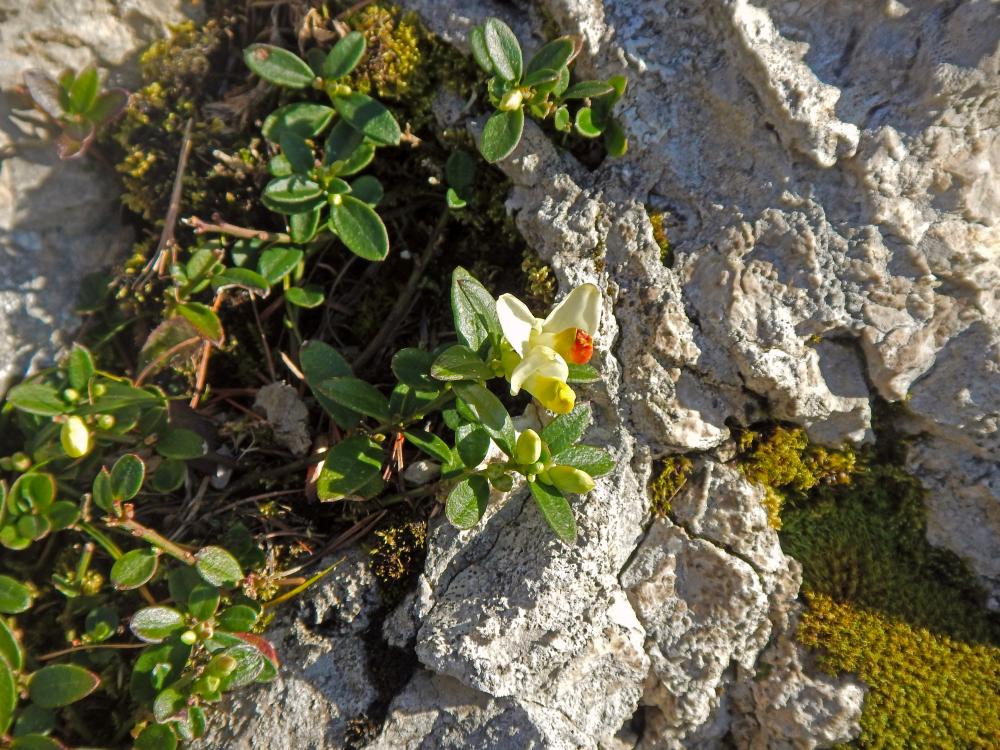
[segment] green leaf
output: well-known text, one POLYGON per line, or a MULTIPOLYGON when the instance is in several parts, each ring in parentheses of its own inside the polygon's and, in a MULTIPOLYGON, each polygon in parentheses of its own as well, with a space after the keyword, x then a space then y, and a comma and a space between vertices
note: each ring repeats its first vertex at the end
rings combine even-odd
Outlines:
POLYGON ((319 390, 325 395, 341 405, 383 422, 391 421, 391 415, 388 401, 384 395, 373 386, 366 382, 353 377, 336 377, 324 381, 319 384, 319 390))
POLYGON ((450 154, 445 166, 446 181, 461 195, 473 186, 475 177, 475 163, 468 152, 459 148, 450 154))
POLYGON ((608 452, 598 447, 585 445, 575 445, 564 450, 554 456, 555 464, 574 467, 583 471, 593 477, 603 476, 611 472, 615 466, 614 460, 608 452))
POLYGON ((129 98, 129 92, 120 88, 115 88, 100 93, 87 113, 87 118, 98 125, 103 125, 118 117, 128 104, 129 98))
POLYGON ((160 435, 155 446, 157 453, 163 457, 181 460, 188 460, 202 457, 208 453, 208 446, 204 438, 192 430, 181 428, 174 428, 160 435))
POLYGON ((590 383, 599 381, 601 378, 599 373, 594 367, 585 364, 583 365, 569 363, 568 366, 569 371, 567 383, 590 383))
POLYGON ((307 308, 314 308, 319 306, 323 303, 325 296, 321 288, 313 286, 306 287, 291 287, 285 291, 285 299, 290 303, 298 307, 307 308))
POLYGON ((396 353, 392 358, 391 367, 393 372, 400 382, 415 387, 434 387, 430 375, 431 367, 435 360, 433 354, 417 348, 404 348, 396 353))
POLYGON ((236 660, 236 667, 228 676, 226 681, 227 687, 231 689, 245 686, 255 681, 260 674, 264 667, 265 657, 257 647, 248 643, 244 643, 227 648, 224 653, 236 660))
POLYGON ((0 574, 0 613, 14 614, 26 611, 31 607, 32 599, 30 590, 24 585, 10 576, 0 574))
POLYGON ((154 718, 157 722, 164 723, 180 711, 186 705, 186 696, 180 692, 171 688, 167 688, 159 693, 153 703, 152 709, 154 718))
POLYGON ((504 159, 512 153, 520 141, 524 125, 524 113, 522 107, 509 111, 498 111, 491 115, 484 128, 480 145, 480 151, 483 157, 490 163, 495 163, 504 159))
POLYGON ((188 595, 187 604, 188 612, 199 621, 206 621, 213 617, 217 610, 220 602, 220 592, 216 586, 201 583, 193 587, 188 595))
POLYGON ((490 379, 494 377, 493 371, 478 355, 469 348, 463 345, 455 345, 447 349, 435 360, 430 372, 433 378, 443 381, 472 380, 490 379))
POLYGON ((163 493, 168 493, 177 490, 184 482, 187 472, 186 464, 182 460, 166 459, 160 463, 154 472, 150 484, 153 490, 163 493))
POLYGON ((144 641, 154 643, 159 643, 173 634, 185 628, 184 617, 178 610, 164 606, 151 606, 139 610, 131 617, 130 628, 135 636, 144 641))
POLYGON ((282 279, 294 270, 303 258, 303 251, 295 248, 279 246, 270 248, 262 252, 258 263, 258 272, 272 285, 279 283, 282 279))
POLYGON ((551 89, 554 84, 559 80, 559 72, 555 69, 540 69, 526 75, 522 85, 532 88, 541 87, 547 89, 551 89), (553 84, 548 86, 545 84, 553 84))
POLYGON ((485 458, 490 446, 490 436, 484 429, 474 426, 460 428, 459 436, 457 440, 456 447, 463 464, 469 468, 476 468, 485 458))
POLYGON ((466 402, 476 419, 489 434, 497 444, 508 456, 512 455, 515 438, 513 423, 509 414, 497 397, 480 384, 466 381, 455 381, 453 385, 454 390, 461 399, 466 402))
POLYGON ((199 574, 207 581, 215 586, 224 587, 235 586, 245 577, 237 560, 226 550, 217 546, 209 546, 203 548, 196 553, 196 560, 195 567, 199 574))
POLYGON ((308 341, 300 348, 300 365, 313 394, 322 407, 342 429, 351 429, 356 425, 360 417, 355 410, 341 405, 324 394, 318 387, 321 383, 331 378, 349 376, 353 374, 350 365, 333 347, 318 341, 308 341))
POLYGON ((345 177, 353 175, 360 171, 370 164, 374 157, 375 153, 375 146, 370 143, 361 143, 347 159, 342 161, 336 170, 338 174, 345 177))
POLYGON ((604 133, 605 146, 610 156, 615 157, 621 157, 627 152, 628 146, 627 137, 620 123, 615 119, 610 119, 605 128, 604 133))
POLYGON ((334 98, 333 103, 339 115, 355 129, 376 143, 382 145, 398 145, 401 138, 401 131, 398 123, 386 107, 376 100, 359 92, 352 92, 345 95, 339 95, 334 98))
POLYGON ((178 607, 186 607, 192 591, 199 586, 204 585, 204 581, 193 567, 183 566, 172 569, 167 576, 168 589, 170 596, 178 607))
POLYGON ((338 120, 326 138, 324 145, 324 165, 328 166, 338 161, 343 162, 349 161, 364 143, 364 135, 354 128, 345 120, 338 120))
POLYGON ((82 393, 86 391, 88 383, 96 368, 91 354, 87 348, 75 343, 69 355, 67 365, 67 374, 71 386, 82 393))
POLYGON ((569 545, 575 544, 577 533, 575 519, 571 508, 565 497, 556 489, 537 481, 529 482, 531 492, 543 516, 556 535, 564 542, 569 545))
POLYGON ((289 88, 300 89, 311 86, 316 77, 306 62, 290 51, 269 44, 252 44, 244 50, 244 61, 251 71, 271 83, 289 88))
POLYGON ((553 118, 554 127, 561 132, 568 132, 571 127, 571 120, 568 108, 565 106, 560 106, 556 111, 553 118))
POLYGON ((454 188, 449 187, 446 192, 446 204, 451 209, 461 209, 467 207, 467 201, 460 197, 454 188))
POLYGON ((239 287, 261 295, 267 295, 270 289, 270 285, 267 279, 252 270, 244 268, 227 268, 220 273, 214 276, 211 282, 213 289, 217 290, 226 288, 239 287))
POLYGON ((59 395, 58 391, 52 386, 38 383, 27 383, 15 386, 8 391, 6 400, 16 408, 25 412, 42 416, 54 416, 65 413, 68 408, 59 395))
POLYGON ((70 664, 57 664, 44 667, 31 675, 29 686, 29 696, 33 703, 43 708, 56 708, 66 706, 80 700, 96 690, 100 683, 100 678, 95 674, 81 667, 70 664))
POLYGON ((388 235, 384 224, 372 208, 360 200, 349 195, 343 195, 330 208, 330 227, 351 251, 366 260, 377 261, 383 260, 388 254, 388 235))
POLYGON ((374 208, 382 199, 384 195, 383 187, 380 181, 376 178, 370 175, 364 175, 353 181, 350 186, 351 195, 374 208))
POLYGON ((329 125, 335 113, 334 109, 328 106, 309 102, 298 102, 281 107, 267 116, 262 125, 262 134, 269 141, 277 144, 284 133, 292 133, 302 138, 315 138, 329 125))
POLYGON ((113 498, 120 501, 127 501, 133 499, 139 492, 145 477, 145 465, 141 458, 134 454, 125 454, 118 459, 111 470, 110 481, 110 486, 113 498))
POLYGON ((469 529, 479 523, 488 505, 490 492, 488 482, 483 476, 475 475, 463 480, 456 485, 449 495, 446 502, 446 514, 450 522, 459 529, 469 529))
POLYGON ((13 719, 15 709, 19 698, 16 678, 7 662, 0 659, 0 735, 5 735, 13 719))
POLYGON ((337 43, 326 57, 322 66, 322 75, 324 79, 338 79, 350 73, 360 61, 365 51, 366 43, 364 35, 357 31, 352 31, 345 36, 337 43))
POLYGON ((311 242, 317 235, 321 221, 322 215, 322 206, 318 206, 310 211, 306 212, 291 214, 288 218, 288 225, 291 238, 294 242, 305 244, 311 242))
POLYGON ((220 343, 223 337, 223 329, 217 314, 207 305, 195 302, 186 302, 177 306, 176 311, 192 325, 201 336, 214 343, 220 343))
POLYGON ((592 116, 592 111, 590 107, 582 107, 576 112, 575 125, 576 131, 581 135, 588 138, 595 138, 601 135, 602 130, 593 123, 592 116))
POLYGON ((69 100, 72 111, 79 114, 84 114, 92 107, 96 100, 99 88, 98 74, 96 68, 87 66, 75 79, 69 93, 69 100))
POLYGON ((577 405, 570 413, 558 416, 542 430, 540 437, 548 446, 553 455, 558 454, 575 444, 584 434, 592 421, 591 407, 587 402, 577 405))
POLYGON ((521 49, 517 39, 512 30, 504 23, 498 19, 491 17, 485 23, 483 31, 486 49, 494 71, 505 80, 515 82, 520 80, 522 72, 523 61, 521 49))
MULTIPOLYGON (((24 662, 24 652, 23 647, 8 623, 7 619, 0 617, 0 663, 6 662, 13 670, 18 670, 22 669, 24 662)), ((4 731, 1 727, 0 734, 4 731)))
POLYGON ((613 87, 608 83, 603 81, 590 80, 576 83, 572 85, 563 93, 561 98, 565 100, 590 98, 604 95, 614 91, 613 87))
POLYGON ((423 430, 408 430, 403 433, 406 439, 422 451, 436 459, 444 463, 449 463, 452 457, 451 450, 442 438, 430 432, 423 430))
POLYGON ((317 484, 317 492, 320 500, 337 500, 344 497, 357 495, 363 490, 370 493, 376 486, 380 489, 383 455, 383 448, 364 436, 354 436, 341 441, 328 450, 317 484))
POLYGON ((280 153, 273 156, 268 162, 268 172, 274 177, 286 177, 292 175, 293 169, 291 164, 287 157, 280 153))
POLYGON ((176 750, 178 742, 174 732, 168 725, 162 724, 149 724, 142 731, 136 739, 134 743, 134 750, 176 750))
POLYGON ((140 653, 135 662, 130 682, 130 691, 136 700, 143 703, 151 703, 160 690, 176 681, 182 674, 192 649, 175 637, 162 644, 145 648, 140 653))
POLYGON ((221 611, 216 618, 216 624, 224 630, 232 632, 240 632, 249 631, 255 624, 259 616, 258 612, 252 607, 245 605, 235 605, 221 611))
POLYGON ((538 50, 528 63, 526 70, 527 74, 544 69, 552 69, 557 71, 564 67, 575 57, 576 45, 571 37, 563 36, 546 43, 538 50))
POLYGON ((7 500, 8 508, 13 512, 26 512, 30 511, 45 512, 50 508, 56 497, 56 481, 53 475, 46 473, 38 473, 33 472, 20 476, 11 488, 7 500))
POLYGON ((152 549, 144 548, 130 551, 126 553, 114 563, 111 569, 110 576, 117 589, 122 590, 128 590, 138 588, 151 580, 156 573, 159 555, 152 549))
POLYGON ((301 136, 291 132, 284 132, 280 138, 280 143, 282 152, 295 172, 306 175, 314 168, 316 159, 311 148, 301 136))
POLYGON ((492 76, 495 72, 490 57, 485 38, 484 30, 482 26, 475 26, 470 30, 469 37, 469 42, 473 57, 477 64, 486 72, 492 76))
POLYGON ((111 485, 111 477, 110 473, 106 468, 102 468, 93 481, 92 492, 92 498, 96 506, 106 512, 111 513, 113 508, 114 497, 111 485))
POLYGON ((496 301, 485 287, 467 271, 461 267, 456 267, 452 275, 451 298, 455 328, 460 341, 474 351, 481 351, 485 342, 492 338, 498 341, 501 334, 496 309, 496 301))
POLYGON ((319 184, 312 180, 297 174, 272 179, 265 187, 261 197, 262 202, 270 209, 278 213, 287 214, 304 213, 312 210, 323 203, 325 199, 323 191, 319 184))
POLYGON ((59 742, 51 738, 41 734, 26 734, 15 738, 10 746, 11 750, 65 750, 65 746, 59 742))
POLYGON ((69 501, 58 501, 52 505, 47 514, 47 517, 50 522, 52 527, 52 531, 60 531, 73 525, 80 518, 80 510, 77 504, 69 501))

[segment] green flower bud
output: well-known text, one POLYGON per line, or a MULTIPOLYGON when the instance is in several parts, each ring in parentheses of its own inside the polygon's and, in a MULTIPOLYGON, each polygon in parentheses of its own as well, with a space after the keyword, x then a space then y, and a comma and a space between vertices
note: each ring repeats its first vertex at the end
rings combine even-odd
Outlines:
POLYGON ((104 582, 104 578, 102 574, 93 570, 88 570, 85 574, 80 584, 81 593, 88 596, 93 596, 100 592, 104 582))
POLYGON ((115 417, 110 414, 103 414, 97 417, 97 424, 100 429, 106 431, 112 429, 116 422, 115 417))
POLYGON ((74 388, 70 388, 63 389, 62 395, 65 400, 71 403, 74 403, 78 401, 80 397, 80 393, 74 388))
POLYGON ((538 461, 541 454, 542 446, 542 442, 538 434, 533 429, 527 429, 520 434, 515 445, 514 456, 515 462, 526 465, 534 464, 538 461))
POLYGON ((206 640, 212 637, 214 633, 214 628, 212 622, 202 622, 196 625, 194 629, 199 639, 206 640))
POLYGON ((196 633, 192 630, 186 630, 180 637, 181 642, 188 646, 194 645, 197 641, 197 637, 196 633))
POLYGON ((105 385, 101 383, 93 385, 93 393, 95 397, 100 397, 106 394, 107 389, 105 385))
POLYGON ((12 467, 19 472, 25 472, 32 466, 32 460, 26 453, 18 451, 10 457, 11 459, 12 467))
POLYGON ((548 471, 550 481, 555 487, 564 492, 578 494, 588 492, 596 486, 592 477, 580 470, 570 466, 553 466, 548 471))
POLYGON ((79 458, 89 453, 93 446, 91 434, 83 420, 78 416, 67 417, 61 428, 60 439, 64 452, 72 458, 79 458))
POLYGON ((512 111, 521 107, 523 100, 523 92, 519 89, 514 89, 503 96, 498 107, 499 111, 512 111))
POLYGON ((513 487, 513 478, 508 474, 503 474, 490 480, 493 487, 500 492, 509 492, 513 487))
POLYGON ((206 673, 220 677, 224 677, 232 673, 237 668, 237 660, 228 654, 220 654, 212 659, 206 669, 206 673))

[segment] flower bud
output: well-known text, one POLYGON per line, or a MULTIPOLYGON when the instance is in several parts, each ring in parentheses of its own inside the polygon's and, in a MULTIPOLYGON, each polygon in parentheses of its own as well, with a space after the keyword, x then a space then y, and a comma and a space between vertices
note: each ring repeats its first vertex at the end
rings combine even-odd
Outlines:
POLYGON ((227 654, 220 654, 212 659, 206 669, 206 673, 220 677, 226 676, 232 673, 237 666, 237 660, 233 657, 227 654))
POLYGON ((519 89, 514 89, 503 96, 498 107, 499 111, 512 111, 521 107, 523 100, 523 92, 519 89))
POLYGON ((71 403, 76 403, 80 398, 80 393, 74 388, 69 388, 63 389, 62 395, 65 400, 71 403))
POLYGON ((107 388, 104 384, 98 383, 94 385, 92 390, 95 397, 100 397, 106 394, 107 388))
POLYGON ((81 591, 84 595, 91 596, 95 595, 100 592, 104 582, 104 576, 99 572, 92 570, 88 570, 80 582, 81 591))
POLYGON ((13 454, 10 458, 13 469, 19 472, 25 472, 32 466, 32 459, 25 453, 20 451, 13 454))
POLYGON ((115 417, 110 414, 103 414, 97 417, 97 424, 100 429, 106 431, 112 429, 115 424, 115 417))
POLYGON ((92 437, 85 423, 79 416, 74 415, 67 418, 61 427, 60 438, 63 449, 67 455, 73 458, 79 458, 89 453, 92 447, 92 437))
POLYGON ((194 645, 197 641, 197 637, 196 633, 192 630, 188 630, 181 634, 180 639, 182 643, 189 646, 194 645))
POLYGON ((568 466, 553 466, 548 471, 551 482, 555 487, 564 492, 578 494, 588 492, 594 488, 595 484, 594 479, 581 470, 568 466))
POLYGON ((541 454, 542 442, 538 434, 533 429, 525 429, 518 437, 516 443, 513 457, 516 463, 528 465, 537 462, 541 454))

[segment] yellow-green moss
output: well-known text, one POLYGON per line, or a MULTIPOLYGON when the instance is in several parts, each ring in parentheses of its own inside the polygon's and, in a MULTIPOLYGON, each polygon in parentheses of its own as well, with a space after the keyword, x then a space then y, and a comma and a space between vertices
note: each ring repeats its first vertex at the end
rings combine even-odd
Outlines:
POLYGON ((427 525, 423 520, 397 521, 374 534, 379 540, 370 548, 370 563, 373 574, 380 583, 387 598, 391 600, 396 599, 404 593, 411 579, 421 568, 426 553, 427 525))
POLYGON ((803 590, 808 606, 802 617, 798 638, 818 653, 820 667, 833 674, 852 671, 871 688, 862 711, 860 747, 871 748, 994 748, 1000 728, 1000 622, 983 607, 984 595, 962 562, 951 553, 933 547, 926 542, 924 494, 919 482, 894 465, 869 463, 853 474, 852 484, 819 486, 807 497, 795 497, 783 508, 782 548, 803 565, 803 590))
POLYGON ((397 99, 407 94, 413 88, 422 58, 421 43, 426 34, 414 13, 404 14, 395 6, 369 5, 351 18, 350 25, 366 37, 367 52, 360 65, 351 73, 351 86, 364 93, 373 93, 382 99, 397 99))
POLYGON ((648 213, 653 232, 653 237, 660 251, 660 260, 665 265, 670 267, 673 263, 673 253, 664 225, 664 213, 653 211, 648 213))
POLYGON ((674 456, 666 459, 660 463, 656 477, 649 484, 649 493, 651 501, 651 512, 658 517, 664 517, 669 514, 672 499, 687 481, 693 468, 693 462, 685 456, 674 456))
POLYGON ((525 274, 525 281, 524 286, 529 305, 533 308, 546 309, 554 303, 556 291, 556 280, 551 267, 542 260, 534 250, 526 248, 522 255, 521 271, 525 274))
POLYGON ((852 450, 832 450, 810 444, 804 430, 778 426, 765 432, 745 431, 739 435, 740 469, 749 480, 763 486, 765 493, 764 503, 772 526, 780 529, 782 508, 789 495, 801 495, 822 483, 846 484, 855 470, 856 456, 852 450))

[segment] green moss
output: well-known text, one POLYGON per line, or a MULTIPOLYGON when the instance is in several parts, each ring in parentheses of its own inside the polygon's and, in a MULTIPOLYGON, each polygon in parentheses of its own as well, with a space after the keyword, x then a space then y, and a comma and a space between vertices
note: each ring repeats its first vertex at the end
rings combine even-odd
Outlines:
POLYGON ((847 484, 855 470, 856 456, 852 450, 832 450, 810 444, 803 429, 778 426, 761 432, 747 430, 739 435, 740 469, 750 481, 762 485, 765 491, 764 502, 772 527, 781 528, 781 510, 788 498, 802 495, 820 484, 847 484))
POLYGON ((659 248, 660 252, 660 259, 663 264, 668 267, 672 267, 674 258, 672 249, 667 235, 665 230, 664 221, 665 216, 663 212, 651 211, 648 214, 653 233, 654 240, 659 248))
POLYGON ((373 574, 380 583, 388 600, 395 601, 402 597, 415 575, 421 570, 426 553, 427 533, 427 525, 425 520, 403 520, 395 519, 391 524, 374 533, 378 540, 370 549, 370 563, 373 574))
POLYGON ((983 593, 961 561, 951 553, 933 547, 926 542, 924 496, 920 483, 899 467, 875 461, 856 472, 850 485, 819 486, 807 497, 794 497, 784 506, 781 538, 783 549, 803 565, 803 591, 808 604, 797 635, 802 643, 817 650, 820 667, 832 674, 855 672, 870 688, 861 719, 861 748, 994 748, 1000 729, 1000 623, 983 608, 983 593))
POLYGON ((373 91, 379 99, 397 100, 403 98, 419 86, 420 79, 417 75, 424 53, 420 46, 426 43, 427 35, 414 13, 403 14, 396 6, 369 5, 350 19, 350 26, 365 35, 367 46, 367 53, 359 66, 351 74, 351 87, 370 95, 373 91))
POLYGON ((656 477, 649 484, 649 493, 651 500, 651 512, 658 517, 664 517, 669 514, 672 499, 686 483, 693 469, 693 462, 685 456, 675 456, 664 460, 660 463, 656 477))
POLYGON ((525 277, 524 288, 528 305, 533 309, 543 309, 553 306, 557 289, 556 279, 550 266, 544 262, 536 252, 527 248, 523 251, 521 269, 525 277))

